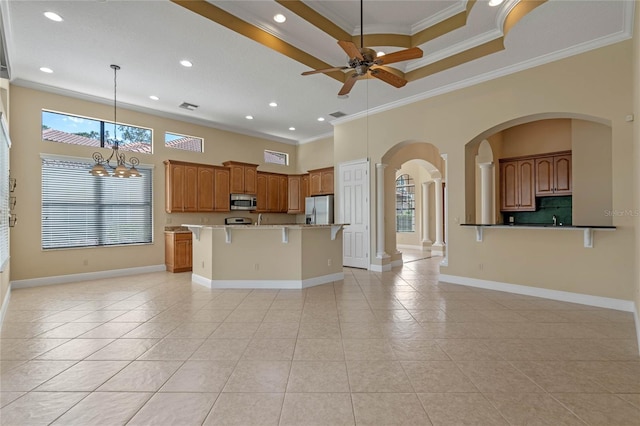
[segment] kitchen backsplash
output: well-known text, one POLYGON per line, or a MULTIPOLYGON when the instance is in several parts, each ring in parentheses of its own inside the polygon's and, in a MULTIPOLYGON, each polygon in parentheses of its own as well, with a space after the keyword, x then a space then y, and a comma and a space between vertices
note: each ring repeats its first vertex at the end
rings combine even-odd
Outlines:
POLYGON ((503 223, 510 224, 509 218, 513 217, 515 224, 532 224, 553 223, 553 214, 557 217, 557 224, 572 225, 572 196, 566 196, 562 197, 557 196, 553 197, 540 197, 536 198, 536 202, 537 210, 533 212, 503 212, 503 223))

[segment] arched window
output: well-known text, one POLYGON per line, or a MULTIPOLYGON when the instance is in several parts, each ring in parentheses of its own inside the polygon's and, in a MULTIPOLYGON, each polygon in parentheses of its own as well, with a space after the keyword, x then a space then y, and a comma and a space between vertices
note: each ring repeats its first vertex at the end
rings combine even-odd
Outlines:
POLYGON ((397 232, 415 232, 415 187, 414 180, 407 174, 401 174, 396 180, 396 228, 397 232))

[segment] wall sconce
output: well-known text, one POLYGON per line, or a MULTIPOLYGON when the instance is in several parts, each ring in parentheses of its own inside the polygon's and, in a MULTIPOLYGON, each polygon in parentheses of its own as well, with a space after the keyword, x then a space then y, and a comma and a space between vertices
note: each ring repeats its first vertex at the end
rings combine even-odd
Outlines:
POLYGON ((10 227, 14 227, 16 225, 17 221, 17 215, 13 214, 9 214, 9 225, 10 227))
POLYGON ((15 178, 10 178, 9 181, 9 188, 10 192, 14 192, 15 189, 17 184, 15 178))

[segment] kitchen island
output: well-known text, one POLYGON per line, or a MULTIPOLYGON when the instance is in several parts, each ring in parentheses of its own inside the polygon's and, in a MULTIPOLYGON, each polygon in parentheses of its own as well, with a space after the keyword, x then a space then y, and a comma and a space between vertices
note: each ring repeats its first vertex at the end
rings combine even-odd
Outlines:
POLYGON ((184 224, 193 234, 193 264, 192 281, 209 288, 252 288, 275 289, 299 289, 344 279, 342 264, 342 225, 307 225, 303 224, 281 225, 200 225, 184 224))

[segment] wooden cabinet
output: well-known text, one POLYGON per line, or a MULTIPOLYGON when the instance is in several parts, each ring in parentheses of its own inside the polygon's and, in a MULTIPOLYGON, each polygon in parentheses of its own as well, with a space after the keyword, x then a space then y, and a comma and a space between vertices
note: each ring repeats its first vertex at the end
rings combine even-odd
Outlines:
POLYGON ((287 175, 275 174, 275 173, 257 172, 257 207, 256 211, 259 213, 269 212, 274 213, 286 213, 288 208, 288 179, 287 175))
POLYGON ((287 213, 288 209, 288 175, 278 175, 278 195, 279 199, 278 208, 278 212, 287 213))
POLYGON ((213 167, 205 166, 197 166, 197 211, 202 212, 214 212, 214 171, 213 167))
POLYGON ((214 176, 214 189, 213 193, 214 201, 214 206, 213 211, 218 212, 226 212, 230 211, 230 170, 225 167, 213 166, 214 176))
POLYGON ((563 196, 572 194, 572 162, 571 153, 564 152, 542 157, 535 158, 535 192, 536 196, 563 196))
POLYGON ((534 159, 521 159, 519 160, 508 160, 500 162, 501 211, 535 211, 534 172, 534 159))
POLYGON ((222 164, 230 169, 230 193, 235 194, 257 194, 257 166, 258 165, 231 161, 227 161, 222 164))
POLYGON ((329 168, 319 169, 309 171, 309 196, 322 195, 328 195, 334 193, 334 171, 333 167, 329 168))
POLYGON ((186 212, 221 212, 229 211, 229 169, 224 167, 167 160, 165 164, 165 209, 167 213, 186 212))
POLYGON ((183 272, 192 270, 192 236, 191 232, 165 232, 165 263, 167 271, 172 272, 183 272))
POLYGON ((309 174, 303 175, 292 175, 288 176, 288 206, 287 213, 292 214, 300 214, 305 212, 305 199, 309 194, 309 174))

